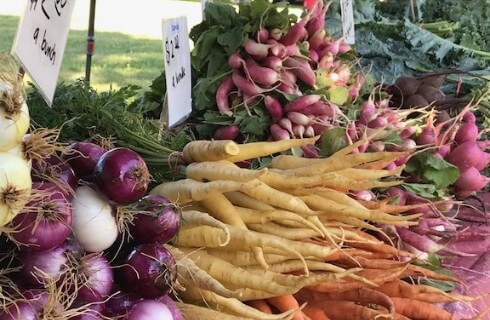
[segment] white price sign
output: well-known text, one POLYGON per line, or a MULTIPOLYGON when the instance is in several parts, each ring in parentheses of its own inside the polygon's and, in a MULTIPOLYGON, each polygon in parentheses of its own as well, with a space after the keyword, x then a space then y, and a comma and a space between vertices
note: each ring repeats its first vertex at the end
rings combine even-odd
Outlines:
POLYGON ((162 19, 164 62, 166 78, 167 96, 167 105, 166 116, 168 128, 186 119, 190 114, 192 110, 191 83, 191 74, 190 51, 187 21, 187 17, 183 16, 178 18, 162 19))
POLYGON ((355 42, 354 20, 353 13, 353 0, 341 0, 341 10, 342 24, 343 36, 347 44, 354 44, 355 42))
POLYGON ((52 104, 65 47, 75 0, 28 0, 24 14, 22 17, 12 49, 12 53, 19 61, 24 70, 28 73, 44 97, 49 106, 52 104))

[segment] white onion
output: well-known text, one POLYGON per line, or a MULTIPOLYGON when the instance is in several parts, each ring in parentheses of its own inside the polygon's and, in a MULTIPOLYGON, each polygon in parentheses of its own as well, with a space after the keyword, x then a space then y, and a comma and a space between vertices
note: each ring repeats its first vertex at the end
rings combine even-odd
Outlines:
POLYGON ((21 95, 17 98, 21 104, 20 110, 16 110, 11 113, 7 112, 3 106, 5 101, 4 96, 5 92, 8 96, 12 90, 10 85, 0 82, 0 151, 7 151, 19 144, 29 128, 30 122, 30 118, 27 104, 26 104, 21 95))
POLYGON ((118 236, 118 229, 112 206, 103 197, 90 187, 86 186, 81 186, 77 188, 74 198, 72 201, 73 225, 72 229, 75 237, 86 252, 100 252, 110 247, 116 240, 118 236))
POLYGON ((12 220, 20 211, 24 205, 28 202, 32 183, 30 172, 30 167, 26 161, 22 158, 13 154, 6 152, 0 152, 0 227, 3 226, 12 220))

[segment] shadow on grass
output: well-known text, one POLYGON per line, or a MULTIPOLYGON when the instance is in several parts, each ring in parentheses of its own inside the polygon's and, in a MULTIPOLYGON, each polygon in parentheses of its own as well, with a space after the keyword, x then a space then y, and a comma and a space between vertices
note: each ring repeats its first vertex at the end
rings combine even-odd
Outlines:
MULTIPOLYGON (((150 85, 152 80, 160 75, 163 68, 163 60, 162 45, 161 40, 137 37, 116 32, 99 32, 95 31, 95 53, 92 58, 91 85, 98 90, 106 90, 112 87, 117 88, 131 84, 140 86, 145 89, 150 85)), ((70 30, 60 73, 59 81, 71 82, 79 78, 85 77, 86 46, 86 30, 70 30)), ((19 18, 14 16, 0 15, 0 51, 10 52, 17 29, 19 18)))

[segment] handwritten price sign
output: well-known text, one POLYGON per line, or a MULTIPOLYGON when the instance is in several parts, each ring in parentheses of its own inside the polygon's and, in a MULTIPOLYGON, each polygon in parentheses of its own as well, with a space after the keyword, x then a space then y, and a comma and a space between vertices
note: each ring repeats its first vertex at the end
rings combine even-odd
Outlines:
POLYGON ((164 62, 166 76, 167 96, 167 104, 166 117, 168 127, 172 127, 188 117, 192 110, 191 85, 191 75, 190 52, 187 22, 186 17, 170 18, 162 20, 163 40, 164 62))
POLYGON ((355 42, 354 20, 353 13, 353 0, 341 0, 341 14, 342 24, 343 36, 347 44, 354 44, 355 42))
POLYGON ((17 34, 12 49, 12 54, 17 58, 24 69, 30 76, 44 97, 47 103, 51 106, 54 95, 68 33, 75 0, 28 0, 25 11, 18 29, 17 34))

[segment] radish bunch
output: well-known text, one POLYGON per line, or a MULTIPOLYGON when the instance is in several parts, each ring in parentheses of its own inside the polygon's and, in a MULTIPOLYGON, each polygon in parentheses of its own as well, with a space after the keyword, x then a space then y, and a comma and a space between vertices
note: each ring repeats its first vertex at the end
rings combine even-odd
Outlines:
POLYGON ((180 225, 180 212, 167 198, 146 194, 150 177, 145 163, 139 155, 130 149, 120 147, 106 150, 93 142, 75 142, 44 159, 32 159, 29 177, 32 181, 31 195, 20 211, 6 226, 4 232, 7 238, 0 251, 1 269, 19 269, 16 273, 0 273, 0 284, 6 274, 6 281, 16 285, 6 298, 0 293, 0 319, 25 319, 44 318, 80 320, 86 319, 94 320, 121 317, 125 319, 181 319, 181 315, 167 294, 171 292, 177 278, 176 261, 164 245, 175 236, 180 225), (120 301, 121 295, 134 297, 130 303, 126 300, 120 301))
POLYGON ((486 151, 489 146, 488 140, 478 140, 482 132, 476 122, 475 114, 471 111, 469 107, 465 107, 456 117, 443 121, 436 121, 433 116, 428 118, 427 122, 418 135, 416 135, 416 142, 420 145, 435 145, 437 149, 434 149, 435 154, 458 168, 460 172, 459 178, 452 186, 455 194, 462 197, 466 197, 486 187, 490 179, 482 174, 490 162, 490 154, 486 151))
MULTIPOLYGON (((222 81, 216 91, 215 99, 218 110, 222 115, 233 116, 235 108, 252 108, 258 105, 265 107, 271 118, 269 139, 274 140, 308 137, 320 135, 335 122, 340 110, 338 105, 355 100, 359 95, 359 91, 365 80, 361 75, 352 74, 350 65, 338 57, 352 48, 344 42, 342 38, 336 39, 329 36, 324 28, 326 8, 322 1, 317 1, 313 7, 296 23, 284 30, 262 26, 246 40, 241 50, 230 55, 227 61, 232 71, 222 81)), ((237 125, 218 128, 214 138, 235 139, 239 130, 237 125)))

